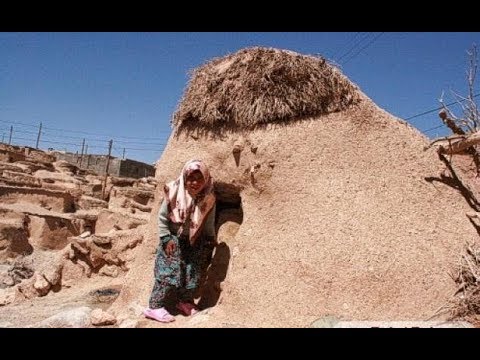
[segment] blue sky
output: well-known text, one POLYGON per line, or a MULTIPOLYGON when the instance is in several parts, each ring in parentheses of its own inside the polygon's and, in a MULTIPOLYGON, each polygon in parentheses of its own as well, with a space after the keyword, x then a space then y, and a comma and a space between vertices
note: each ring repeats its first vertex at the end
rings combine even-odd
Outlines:
MULTIPOLYGON (((125 147, 125 157, 149 163, 158 160, 171 132, 170 121, 189 79, 188 71, 216 57, 220 57, 249 46, 264 46, 292 50, 304 54, 321 55, 337 63, 344 74, 360 87, 377 105, 396 116, 405 119, 440 106, 438 100, 444 90, 447 100, 451 101, 450 89, 466 95, 467 50, 475 43, 480 45, 480 32, 372 32, 214 32, 90 33, 0 33, 0 139, 8 143, 11 125, 13 129, 12 144, 35 146, 39 124, 43 126, 39 147, 80 152, 83 137, 88 145, 88 153, 107 153, 108 140, 113 139, 113 155, 121 157, 125 147)), ((431 138, 448 134, 446 128, 430 129, 442 125, 436 112, 411 119, 410 123, 431 138)))

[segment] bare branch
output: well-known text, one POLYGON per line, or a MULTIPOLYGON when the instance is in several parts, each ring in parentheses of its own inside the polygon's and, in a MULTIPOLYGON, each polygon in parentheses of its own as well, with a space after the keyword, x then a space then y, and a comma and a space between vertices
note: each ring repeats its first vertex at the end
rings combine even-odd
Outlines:
POLYGON ((439 115, 443 123, 456 135, 466 135, 469 137, 463 138, 447 137, 435 140, 423 149, 426 150, 439 141, 446 140, 450 142, 447 147, 441 146, 438 150, 440 154, 448 154, 452 156, 459 153, 466 153, 472 156, 476 169, 476 176, 480 178, 480 155, 477 151, 476 146, 480 141, 476 138, 480 131, 480 116, 479 109, 475 101, 475 92, 474 90, 478 66, 477 49, 474 44, 471 50, 467 52, 469 60, 468 63, 468 69, 466 72, 466 78, 468 86, 467 96, 463 96, 450 89, 450 94, 455 100, 454 104, 460 106, 462 114, 461 117, 455 115, 444 102, 444 94, 443 90, 439 101, 442 108, 439 115))
POLYGON ((424 147, 424 151, 428 150, 430 148, 435 144, 441 141, 450 141, 456 139, 464 139, 467 137, 464 135, 451 135, 453 136, 444 137, 433 140, 430 144, 424 147))
POLYGON ((448 138, 449 144, 448 148, 443 146, 439 148, 439 154, 446 154, 450 155, 462 153, 463 152, 472 146, 480 143, 480 132, 478 132, 469 135, 469 136, 459 139, 455 141, 452 141, 452 137, 448 138))

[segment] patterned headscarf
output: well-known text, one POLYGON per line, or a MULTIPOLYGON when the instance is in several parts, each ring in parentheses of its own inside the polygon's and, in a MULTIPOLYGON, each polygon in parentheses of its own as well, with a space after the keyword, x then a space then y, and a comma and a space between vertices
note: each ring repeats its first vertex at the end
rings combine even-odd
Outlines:
POLYGON ((165 198, 167 202, 169 219, 176 224, 181 224, 177 234, 183 233, 183 225, 188 218, 190 218, 189 238, 192 245, 198 237, 200 233, 207 216, 215 204, 215 196, 213 190, 213 181, 205 164, 200 160, 190 160, 184 166, 181 174, 178 179, 170 182, 164 186, 165 198), (188 192, 185 185, 186 179, 190 174, 196 170, 200 171, 204 177, 205 183, 200 192, 193 198, 188 192))

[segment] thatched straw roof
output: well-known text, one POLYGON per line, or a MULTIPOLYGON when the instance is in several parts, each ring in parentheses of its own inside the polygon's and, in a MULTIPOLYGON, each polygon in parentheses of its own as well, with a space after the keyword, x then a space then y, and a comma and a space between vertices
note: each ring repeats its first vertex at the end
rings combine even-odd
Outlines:
POLYGON ((285 122, 294 119, 321 115, 341 110, 358 101, 359 97, 356 87, 336 68, 321 57, 303 55, 290 51, 258 47, 254 47, 241 50, 231 55, 214 59, 193 71, 191 79, 172 121, 176 128, 186 125, 210 128, 218 127, 251 128, 260 124, 285 122))

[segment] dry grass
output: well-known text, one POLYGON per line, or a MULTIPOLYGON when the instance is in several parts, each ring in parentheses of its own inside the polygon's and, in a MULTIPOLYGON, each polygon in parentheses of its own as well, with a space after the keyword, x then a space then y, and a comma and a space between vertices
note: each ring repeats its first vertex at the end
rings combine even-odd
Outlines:
POLYGON ((450 309, 452 317, 470 320, 475 319, 480 315, 480 245, 476 243, 471 244, 467 244, 465 253, 461 257, 458 269, 458 273, 453 276, 454 280, 459 286, 456 297, 452 300, 453 304, 450 309))
POLYGON ((252 128, 260 124, 288 122, 290 120, 321 115, 342 110, 359 101, 358 89, 336 68, 321 57, 302 55, 295 52, 270 48, 253 47, 244 49, 225 57, 214 59, 193 71, 191 79, 176 112, 173 116, 172 122, 175 127, 192 126, 207 128, 228 128, 243 129, 252 128))

